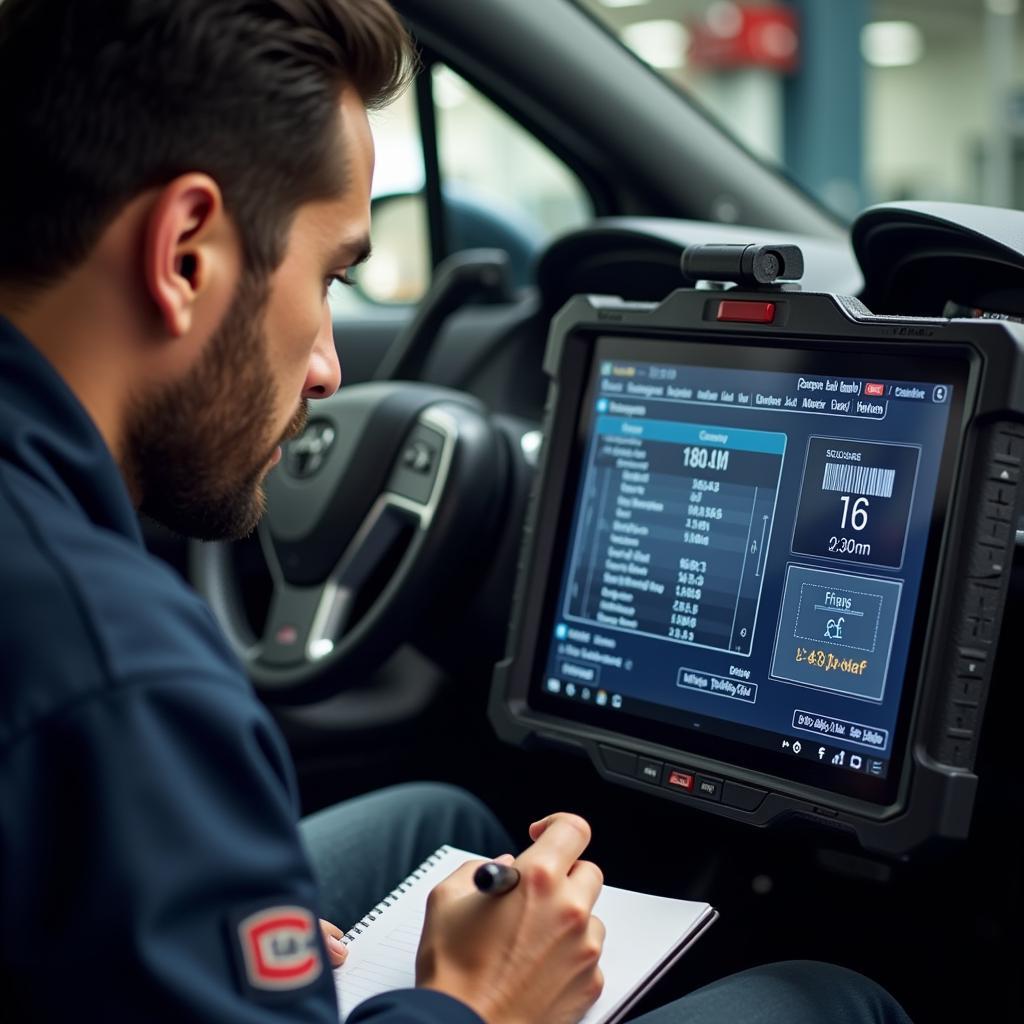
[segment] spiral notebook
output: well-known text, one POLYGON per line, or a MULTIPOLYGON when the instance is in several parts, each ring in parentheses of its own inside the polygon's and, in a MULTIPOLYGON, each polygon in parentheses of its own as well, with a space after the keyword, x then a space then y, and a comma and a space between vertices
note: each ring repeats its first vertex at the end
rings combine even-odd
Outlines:
MULTIPOLYGON (((648 895, 605 885, 599 896, 593 912, 605 923, 607 933, 600 965, 606 979, 603 994, 583 1018, 582 1024, 612 1024, 620 1019, 711 925, 718 915, 709 904, 648 895)), ((443 845, 343 937, 349 953, 345 964, 333 971, 341 1021, 360 1003, 383 992, 415 986, 415 958, 423 922, 427 897, 432 888, 467 861, 488 858, 443 845)))

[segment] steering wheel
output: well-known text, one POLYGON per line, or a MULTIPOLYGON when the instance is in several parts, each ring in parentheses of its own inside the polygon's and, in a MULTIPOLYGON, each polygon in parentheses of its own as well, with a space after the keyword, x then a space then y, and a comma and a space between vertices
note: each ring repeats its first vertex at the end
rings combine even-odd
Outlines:
POLYGON ((285 446, 282 461, 266 478, 267 510, 259 527, 259 539, 272 583, 270 607, 261 635, 255 635, 245 613, 229 544, 194 545, 191 569, 198 589, 205 595, 263 699, 283 704, 302 704, 324 699, 362 681, 411 634, 428 609, 441 597, 444 584, 472 559, 474 543, 485 543, 504 489, 509 452, 478 400, 460 392, 421 383, 380 381, 347 387, 310 407, 310 419, 303 434, 285 446))

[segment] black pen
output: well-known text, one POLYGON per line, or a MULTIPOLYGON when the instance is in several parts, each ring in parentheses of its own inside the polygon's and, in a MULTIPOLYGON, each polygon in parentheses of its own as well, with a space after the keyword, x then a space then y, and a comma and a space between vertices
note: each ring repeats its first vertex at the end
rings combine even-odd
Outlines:
POLYGON ((520 873, 516 868, 494 862, 489 862, 478 867, 474 874, 474 882, 478 890, 482 893, 495 896, 503 894, 515 888, 520 879, 520 873))

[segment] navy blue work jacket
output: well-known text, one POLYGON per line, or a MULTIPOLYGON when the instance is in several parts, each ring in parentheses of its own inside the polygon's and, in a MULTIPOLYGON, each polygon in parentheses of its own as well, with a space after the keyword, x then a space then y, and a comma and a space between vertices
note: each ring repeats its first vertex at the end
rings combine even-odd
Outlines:
MULTIPOLYGON (((205 606, 171 570, 146 552, 124 482, 92 420, 47 359, 7 321, 0 317, 0 1017, 9 1020, 258 1024, 337 1021, 331 975, 317 920, 317 891, 297 833, 298 801, 293 769, 283 740, 205 606)), ((468 1006, 434 991, 404 990, 370 1000, 348 1018, 354 1024, 481 1024, 468 1006)))

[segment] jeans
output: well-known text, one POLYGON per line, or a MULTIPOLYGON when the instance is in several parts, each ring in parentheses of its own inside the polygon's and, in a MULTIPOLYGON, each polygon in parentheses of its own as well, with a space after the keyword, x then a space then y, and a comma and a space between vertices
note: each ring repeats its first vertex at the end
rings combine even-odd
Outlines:
MULTIPOLYGON (((322 913, 345 930, 443 843, 489 856, 518 850, 495 816, 469 793, 445 785, 419 783, 385 789, 321 811, 301 821, 300 830, 321 890, 322 913)), ((901 1006, 880 986, 853 971, 823 963, 796 961, 758 967, 722 979, 634 1020, 636 1024, 900 1024, 911 1024, 901 1006)))

